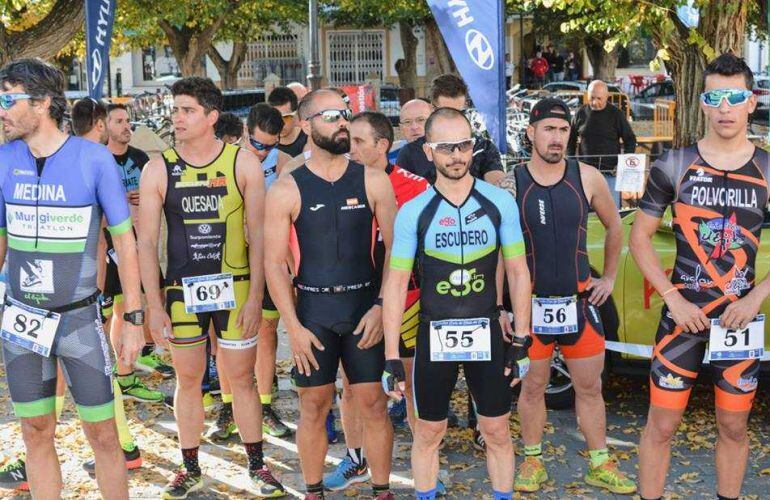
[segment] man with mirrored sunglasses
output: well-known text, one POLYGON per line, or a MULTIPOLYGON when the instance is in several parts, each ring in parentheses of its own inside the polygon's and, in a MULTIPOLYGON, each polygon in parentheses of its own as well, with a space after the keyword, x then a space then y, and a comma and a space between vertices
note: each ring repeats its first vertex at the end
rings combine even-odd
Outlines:
POLYGON ((754 76, 744 60, 730 53, 718 57, 705 68, 700 107, 708 122, 705 136, 694 145, 670 151, 654 163, 631 232, 629 247, 638 267, 664 301, 650 369, 650 409, 639 447, 640 494, 643 499, 662 498, 670 461, 671 443, 686 410, 691 391, 702 368, 707 347, 715 395, 716 417, 716 494, 719 499, 739 498, 749 455, 747 424, 758 385, 760 354, 744 346, 764 346, 764 316, 758 315, 761 304, 770 295, 770 280, 756 275, 755 264, 767 209, 770 172, 770 156, 747 139, 748 119, 758 103, 751 90, 754 76), (669 206, 673 217, 672 229, 678 241, 673 274, 665 274, 652 241, 669 206))
POLYGON ((301 417, 297 433, 297 441, 308 500, 324 498, 323 465, 328 446, 325 423, 332 402, 338 366, 342 363, 364 423, 364 446, 368 451, 374 497, 381 500, 394 498, 389 490, 393 433, 387 414, 387 400, 379 385, 384 363, 380 299, 376 271, 371 257, 376 224, 382 236, 387 259, 389 254, 396 203, 390 181, 384 171, 351 162, 346 156, 350 149, 349 119, 353 118, 339 93, 325 88, 306 95, 299 107, 303 131, 312 137, 310 158, 301 166, 275 181, 268 193, 265 219, 271 222, 265 226, 265 269, 270 293, 286 325, 294 362, 293 376, 299 392, 301 417), (295 265, 294 283, 297 293, 296 305, 286 264, 290 247, 295 265))
POLYGON ((287 87, 277 87, 268 95, 267 103, 277 109, 281 114, 284 124, 280 136, 280 141, 278 148, 292 158, 301 154, 306 149, 307 137, 299 125, 300 120, 297 115, 298 107, 298 100, 297 96, 293 90, 287 87))

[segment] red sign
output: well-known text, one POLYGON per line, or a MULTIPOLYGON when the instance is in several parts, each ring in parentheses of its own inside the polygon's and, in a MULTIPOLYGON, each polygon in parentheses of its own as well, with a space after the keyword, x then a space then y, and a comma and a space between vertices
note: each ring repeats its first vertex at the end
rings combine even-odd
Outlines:
POLYGON ((372 111, 376 110, 376 104, 375 100, 374 89, 371 84, 367 84, 363 85, 354 85, 342 86, 341 88, 347 95, 349 99, 349 108, 355 113, 357 113, 368 110, 372 111))
MULTIPOLYGON (((643 283, 643 291, 644 295, 643 300, 643 306, 645 310, 649 310, 651 306, 650 301, 653 294, 657 294, 657 292, 653 286, 649 282, 645 277, 643 283)), ((672 273, 673 269, 669 268, 664 271, 667 276, 672 273)))

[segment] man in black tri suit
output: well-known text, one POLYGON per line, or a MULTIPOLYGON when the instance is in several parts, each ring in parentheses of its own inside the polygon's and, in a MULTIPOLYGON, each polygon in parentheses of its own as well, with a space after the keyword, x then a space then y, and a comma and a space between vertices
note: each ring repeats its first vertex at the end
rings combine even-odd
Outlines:
POLYGON ((389 255, 396 204, 390 181, 385 172, 353 163, 344 156, 350 149, 349 123, 351 114, 338 92, 319 90, 306 95, 300 106, 302 129, 312 138, 310 158, 305 164, 274 182, 267 195, 265 237, 266 244, 265 269, 270 293, 286 325, 295 365, 293 375, 300 394, 300 420, 297 439, 303 474, 307 487, 307 500, 323 498, 323 463, 328 446, 324 423, 332 402, 338 364, 342 363, 364 423, 364 447, 368 450, 374 496, 379 499, 392 498, 389 487, 393 433, 387 413, 386 399, 379 386, 384 363, 381 310, 372 255, 374 223, 378 224, 389 255), (294 284, 297 289, 296 307, 285 262, 290 244, 296 269, 294 284))
POLYGON ((519 206, 533 291, 531 365, 529 374, 523 382, 518 405, 525 456, 514 484, 516 491, 534 492, 548 477, 542 458, 541 441, 546 420, 545 393, 551 375, 551 361, 556 344, 568 366, 576 394, 577 417, 588 446, 591 466, 586 477, 587 482, 619 494, 635 492, 635 485, 619 471, 606 446, 605 406, 601 390, 601 376, 604 366, 604 334, 598 308, 612 293, 622 242, 621 223, 606 182, 597 169, 565 157, 570 128, 570 110, 561 99, 550 98, 539 101, 532 109, 527 133, 533 145, 532 161, 518 166, 501 181, 501 186, 513 192, 519 206), (586 247, 588 215, 593 209, 606 228, 604 266, 601 278, 592 278, 586 247))

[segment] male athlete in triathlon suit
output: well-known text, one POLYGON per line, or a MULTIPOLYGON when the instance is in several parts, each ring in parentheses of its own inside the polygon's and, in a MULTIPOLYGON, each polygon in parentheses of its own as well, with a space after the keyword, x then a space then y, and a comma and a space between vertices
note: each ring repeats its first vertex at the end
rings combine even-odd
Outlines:
POLYGON ((59 498, 63 483, 54 444, 57 361, 61 361, 62 369, 96 459, 96 474, 101 494, 106 498, 128 498, 125 460, 115 430, 111 360, 97 305, 96 254, 102 215, 106 216, 121 262, 119 270, 124 279, 129 320, 118 353, 124 362, 133 364, 144 343, 141 328, 144 317, 141 307, 137 255, 125 193, 109 151, 103 146, 81 138, 68 136, 59 129, 65 111, 64 78, 60 71, 39 60, 25 59, 7 64, 1 71, 0 118, 7 143, 0 147, 0 266, 8 248, 8 286, 2 323, 3 352, 9 389, 15 412, 19 416, 27 452, 27 469, 32 496, 43 498, 59 498))
POLYGON ((436 167, 437 177, 435 186, 405 204, 399 212, 395 229, 393 254, 390 263, 390 275, 386 277, 384 326, 387 336, 387 360, 382 382, 385 390, 396 399, 403 397, 405 374, 398 347, 406 297, 416 258, 421 293, 420 312, 412 382, 416 421, 412 449, 412 467, 417 499, 424 500, 435 499, 439 465, 438 448, 446 430, 450 397, 462 363, 470 392, 476 404, 480 430, 487 442, 487 462, 495 500, 511 499, 514 455, 508 420, 511 406, 511 386, 525 375, 528 365, 530 285, 516 202, 505 191, 469 176, 474 140, 469 122, 460 111, 440 107, 427 121, 425 151, 436 167), (514 304, 516 334, 511 345, 506 342, 496 306, 496 275, 501 251, 514 304))
POLYGON ((532 109, 527 133, 533 145, 532 161, 517 167, 500 182, 515 195, 520 211, 533 290, 531 368, 523 383, 518 403, 525 457, 513 484, 517 491, 534 492, 548 478, 542 455, 541 441, 546 421, 545 393, 551 374, 551 361, 556 344, 568 366, 576 396, 577 419, 588 446, 591 463, 586 479, 589 484, 604 487, 615 493, 626 494, 635 492, 635 484, 618 471, 616 461, 610 457, 606 444, 605 406, 601 390, 601 375, 604 368, 604 334, 598 308, 611 294, 622 244, 622 233, 619 216, 605 179, 595 168, 565 157, 570 128, 570 110, 561 99, 548 98, 539 101, 532 109), (601 278, 592 278, 586 247, 588 216, 593 209, 606 229, 604 268, 601 278))
POLYGON ((275 181, 268 194, 266 206, 266 258, 266 274, 271 295, 285 322, 294 358, 294 378, 300 395, 300 418, 297 441, 309 499, 323 498, 323 463, 328 446, 324 423, 331 405, 338 366, 341 361, 364 425, 364 444, 369 453, 375 498, 392 498, 389 488, 393 430, 387 415, 387 401, 379 386, 384 360, 381 317, 376 274, 372 258, 376 218, 388 255, 396 206, 391 185, 384 172, 352 162, 345 157, 350 147, 348 127, 350 112, 339 94, 330 90, 318 90, 306 95, 299 107, 303 130, 312 137, 312 157, 302 166, 275 181), (297 296, 296 308, 285 263, 290 242, 294 255, 297 296))
MULTIPOLYGON (((350 156, 352 160, 366 166, 385 171, 388 175, 399 207, 430 187, 427 180, 389 163, 388 154, 394 138, 393 128, 388 118, 381 113, 366 111, 354 116, 350 126, 351 145, 350 156)), ((348 452, 334 472, 323 477, 325 488, 335 491, 345 489, 352 483, 366 481, 369 477, 368 468, 363 449, 363 423, 356 409, 347 379, 343 376, 343 389, 340 407, 342 423, 348 452)), ((418 325, 419 303, 419 288, 416 279, 412 279, 409 287, 402 326, 399 350, 406 367, 406 372, 410 374, 418 325)), ((374 255, 377 271, 381 274, 385 264, 385 247, 381 238, 378 234, 374 255)), ((407 377, 407 394, 411 400, 411 377, 407 377)), ((411 423, 413 416, 410 404, 409 418, 411 423)))
POLYGON ((744 61, 731 54, 723 54, 706 66, 701 106, 708 123, 706 135, 697 144, 668 152, 652 166, 645 193, 633 226, 629 247, 640 269, 664 300, 653 356, 650 377, 650 410, 639 448, 640 490, 642 498, 662 498, 669 462, 671 441, 684 414, 691 390, 700 371, 708 343, 715 394, 717 432, 716 461, 718 498, 739 498, 749 452, 747 423, 758 382, 760 349, 764 344, 764 319, 756 315, 770 292, 770 281, 766 277, 756 284, 755 265, 768 199, 768 180, 770 176, 770 157, 747 139, 748 118, 758 104, 752 92, 753 74, 744 61), (670 205, 677 248, 673 274, 667 275, 663 270, 651 241, 665 212, 670 205))
MULTIPOLYGON (((143 151, 129 145, 132 135, 129 115, 125 105, 109 104, 107 111, 107 147, 112 152, 119 169, 120 176, 126 191, 133 223, 136 228, 139 200, 139 183, 141 172, 149 158, 143 151)), ((103 312, 109 324, 110 338, 118 338, 125 323, 123 319, 124 308, 122 287, 117 270, 116 256, 113 248, 112 239, 108 231, 103 231, 106 244, 106 265, 103 295, 103 312)), ((141 402, 160 403, 166 395, 161 391, 149 389, 145 384, 134 372, 134 366, 125 366, 119 361, 116 365, 116 377, 124 397, 141 402)), ((166 379, 174 376, 173 368, 164 363, 155 352, 155 346, 151 341, 149 330, 145 325, 145 338, 148 343, 143 349, 142 355, 137 359, 136 368, 147 373, 157 373, 166 379)))
POLYGON ((262 260, 262 213, 264 202, 264 180, 259 162, 250 152, 215 139, 214 128, 222 103, 222 93, 208 78, 190 77, 175 82, 171 89, 174 99, 173 117, 177 146, 147 164, 140 182, 141 195, 139 237, 143 282, 148 300, 150 325, 153 332, 168 335, 177 376, 177 386, 174 404, 184 465, 164 491, 164 498, 183 498, 202 487, 202 476, 198 460, 198 449, 204 422, 201 383, 206 367, 206 344, 209 334, 209 325, 213 322, 218 339, 218 352, 233 392, 233 412, 248 458, 249 476, 262 497, 281 496, 286 493, 263 462, 260 407, 253 383, 257 326, 263 289, 262 260), (165 213, 168 235, 165 311, 159 286, 157 248, 161 212, 165 213), (249 230, 247 247, 244 219, 249 230))

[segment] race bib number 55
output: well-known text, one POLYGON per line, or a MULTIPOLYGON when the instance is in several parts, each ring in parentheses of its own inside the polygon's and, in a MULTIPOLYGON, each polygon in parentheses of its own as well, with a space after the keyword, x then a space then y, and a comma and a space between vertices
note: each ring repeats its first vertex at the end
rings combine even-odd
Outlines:
POLYGON ((234 295, 234 284, 232 274, 226 273, 221 274, 191 277, 182 279, 185 310, 189 314, 231 309, 236 308, 236 303, 234 295))
POLYGON ((6 301, 6 306, 3 313, 2 324, 0 335, 4 340, 46 357, 50 355, 51 348, 60 320, 60 314, 28 306, 8 297, 6 301))
POLYGON ((490 318, 471 318, 469 319, 450 319, 430 322, 430 343, 431 361, 450 361, 454 362, 463 361, 491 361, 490 318))

